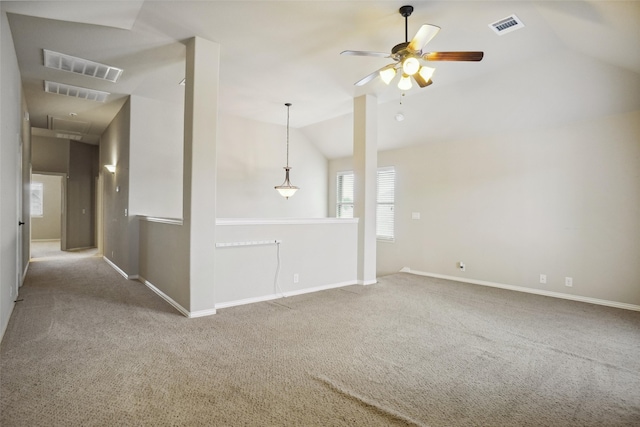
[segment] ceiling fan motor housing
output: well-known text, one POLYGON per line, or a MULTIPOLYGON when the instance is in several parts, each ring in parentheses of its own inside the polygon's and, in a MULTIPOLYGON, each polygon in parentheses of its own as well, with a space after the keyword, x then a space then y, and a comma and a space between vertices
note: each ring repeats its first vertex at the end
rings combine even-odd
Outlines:
POLYGON ((400 7, 399 11, 402 16, 406 18, 410 16, 412 13, 414 9, 413 6, 409 5, 405 5, 405 6, 400 7))

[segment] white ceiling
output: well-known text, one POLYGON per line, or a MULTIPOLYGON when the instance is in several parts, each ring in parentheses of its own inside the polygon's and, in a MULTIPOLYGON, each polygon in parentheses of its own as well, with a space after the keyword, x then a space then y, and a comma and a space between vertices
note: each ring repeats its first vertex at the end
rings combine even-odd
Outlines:
POLYGON ((640 109, 640 2, 600 1, 310 1, 97 1, 26 2, 1 2, 8 13, 33 127, 47 128, 47 117, 92 123, 85 141, 96 141, 130 94, 182 103, 184 88, 178 84, 184 76, 185 40, 196 35, 221 44, 221 112, 284 125, 286 120, 285 102, 291 102, 291 126, 298 128, 330 159, 351 154, 353 97, 367 93, 377 96, 379 104, 379 149, 554 125, 640 109), (481 50, 486 56, 480 63, 437 62, 433 85, 423 89, 413 88, 403 98, 394 83, 386 87, 379 79, 359 88, 352 83, 390 62, 383 58, 340 56, 342 50, 387 51, 404 40, 404 20, 397 8, 408 3, 416 8, 409 20, 409 38, 426 22, 443 28, 428 46, 430 51, 481 50), (48 49, 125 69, 118 84, 42 67, 42 49, 48 49), (112 92, 107 104, 43 93, 43 79, 112 92), (487 25, 514 13, 525 23, 525 28, 499 37, 487 25), (407 120, 395 122, 395 113, 402 112, 407 120))

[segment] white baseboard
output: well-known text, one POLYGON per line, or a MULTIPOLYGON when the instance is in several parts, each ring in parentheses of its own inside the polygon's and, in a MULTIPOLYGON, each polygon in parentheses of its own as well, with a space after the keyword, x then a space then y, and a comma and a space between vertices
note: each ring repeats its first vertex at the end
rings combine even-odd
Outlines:
POLYGON ((370 281, 372 280, 367 281, 357 280, 355 284, 366 286, 374 284, 378 283, 377 282, 377 280, 378 279, 370 281))
POLYGON ((20 288, 24 283, 27 273, 29 268, 30 262, 27 262, 27 265, 26 265, 22 275, 20 285, 19 283, 20 288))
POLYGON ((243 299, 220 303, 215 305, 216 309, 226 308, 248 304, 273 300, 285 297, 289 297, 299 295, 321 291, 357 284, 357 281, 347 281, 338 283, 302 289, 301 290, 289 291, 276 294, 272 294, 259 297, 243 299))
POLYGON ((216 310, 215 308, 213 309, 202 310, 191 312, 190 311, 188 317, 191 318, 203 317, 212 315, 216 314, 216 310))
POLYGON ((105 256, 103 256, 103 259, 115 270, 119 273, 125 278, 129 280, 138 280, 140 276, 136 275, 129 275, 123 270, 105 256))
POLYGON ((640 306, 636 305, 588 297, 543 290, 524 287, 466 278, 419 271, 410 269, 409 267, 404 267, 399 271, 416 275, 438 278, 467 283, 504 289, 546 296, 606 306, 636 311, 640 311, 640 306))
POLYGON ((285 296, 284 294, 272 294, 264 296, 244 299, 226 302, 215 304, 215 308, 218 309, 226 308, 243 305, 255 303, 268 301, 281 298, 285 296))
POLYGON ((172 306, 177 309, 180 313, 189 318, 193 317, 190 312, 154 285, 141 276, 137 279, 172 306))

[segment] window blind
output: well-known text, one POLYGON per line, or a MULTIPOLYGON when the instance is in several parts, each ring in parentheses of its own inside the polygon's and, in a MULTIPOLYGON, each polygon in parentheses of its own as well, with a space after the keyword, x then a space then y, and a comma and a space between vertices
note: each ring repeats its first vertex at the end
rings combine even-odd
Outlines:
POLYGON ((376 231, 378 239, 387 240, 394 240, 395 183, 395 169, 391 167, 377 169, 377 210, 376 231))
MULTIPOLYGON (((394 240, 395 207, 395 169, 392 167, 378 168, 377 175, 376 235, 378 239, 391 241, 394 240)), ((347 172, 339 172, 337 175, 337 190, 336 217, 341 218, 353 218, 354 182, 354 174, 351 170, 347 172)))
POLYGON ((339 218, 353 218, 354 183, 354 176, 353 172, 340 172, 337 176, 337 193, 336 216, 339 218))

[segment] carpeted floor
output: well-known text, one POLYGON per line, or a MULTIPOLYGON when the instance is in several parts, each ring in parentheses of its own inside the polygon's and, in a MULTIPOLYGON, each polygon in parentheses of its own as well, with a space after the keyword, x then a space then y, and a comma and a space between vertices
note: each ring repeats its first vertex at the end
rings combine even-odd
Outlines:
POLYGON ((34 259, 0 348, 0 425, 5 426, 273 426, 282 425, 305 426, 640 426, 640 313, 406 274, 383 277, 376 286, 354 286, 221 310, 214 316, 187 320, 142 284, 124 279, 91 251, 38 257, 34 259))

